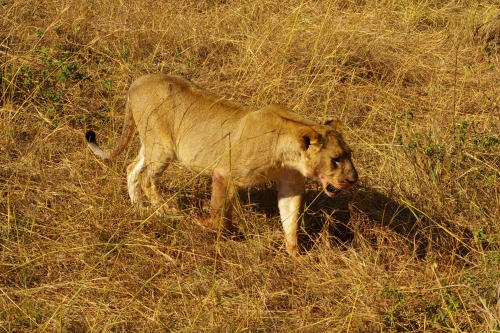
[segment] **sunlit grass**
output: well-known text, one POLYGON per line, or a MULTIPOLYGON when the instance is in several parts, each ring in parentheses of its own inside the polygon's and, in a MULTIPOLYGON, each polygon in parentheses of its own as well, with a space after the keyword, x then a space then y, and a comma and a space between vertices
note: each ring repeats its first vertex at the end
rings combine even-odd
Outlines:
POLYGON ((6 332, 403 332, 500 332, 500 303, 499 154, 500 10, 495 0, 478 3, 446 1, 248 1, 124 1, 30 1, 0 1, 0 72, 1 76, 0 117, 0 327, 6 332), (204 180, 175 166, 167 171, 163 180, 165 197, 179 205, 180 214, 159 217, 149 211, 133 210, 126 191, 125 168, 137 152, 137 141, 118 160, 108 163, 95 158, 86 147, 83 135, 89 127, 99 131, 103 146, 112 146, 121 130, 125 92, 132 80, 145 73, 177 73, 220 95, 258 107, 279 102, 308 118, 320 121, 334 114, 343 121, 346 139, 354 150, 354 161, 360 174, 360 185, 334 200, 323 197, 314 181, 309 183, 302 232, 303 255, 295 260, 286 255, 272 186, 241 193, 236 215, 243 240, 230 239, 204 229, 194 222, 197 215, 205 213, 211 186, 204 180))

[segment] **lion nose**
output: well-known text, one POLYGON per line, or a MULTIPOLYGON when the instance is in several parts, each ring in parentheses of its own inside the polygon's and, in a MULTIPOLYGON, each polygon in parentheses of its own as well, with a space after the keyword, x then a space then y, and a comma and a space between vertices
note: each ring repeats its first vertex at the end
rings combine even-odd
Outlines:
POLYGON ((346 179, 344 180, 348 183, 352 185, 357 182, 358 178, 358 175, 355 169, 352 169, 348 174, 346 179))

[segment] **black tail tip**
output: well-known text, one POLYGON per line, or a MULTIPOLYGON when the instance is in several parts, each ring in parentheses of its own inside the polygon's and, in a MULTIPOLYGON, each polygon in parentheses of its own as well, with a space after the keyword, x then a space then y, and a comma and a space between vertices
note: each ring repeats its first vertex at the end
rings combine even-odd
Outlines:
POLYGON ((92 143, 96 144, 96 135, 94 131, 90 130, 86 132, 85 136, 86 140, 88 143, 92 143))

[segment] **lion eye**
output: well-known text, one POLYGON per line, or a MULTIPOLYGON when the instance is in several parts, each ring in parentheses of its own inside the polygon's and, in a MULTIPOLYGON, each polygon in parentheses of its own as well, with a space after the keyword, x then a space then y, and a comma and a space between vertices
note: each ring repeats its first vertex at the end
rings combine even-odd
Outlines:
POLYGON ((332 164, 337 165, 339 165, 341 161, 340 158, 332 158, 332 164))

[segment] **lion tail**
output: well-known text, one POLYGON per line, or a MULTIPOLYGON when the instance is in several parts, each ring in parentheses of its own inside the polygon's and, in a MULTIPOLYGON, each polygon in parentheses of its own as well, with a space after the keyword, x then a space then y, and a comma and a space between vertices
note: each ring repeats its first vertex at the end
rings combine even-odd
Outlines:
POLYGON ((128 145, 135 134, 135 124, 132 113, 129 106, 129 98, 127 94, 127 99, 123 129, 120 137, 115 147, 110 150, 103 150, 98 144, 96 138, 96 133, 92 130, 87 131, 85 135, 86 140, 89 148, 93 153, 103 159, 111 159, 121 154, 128 145))

